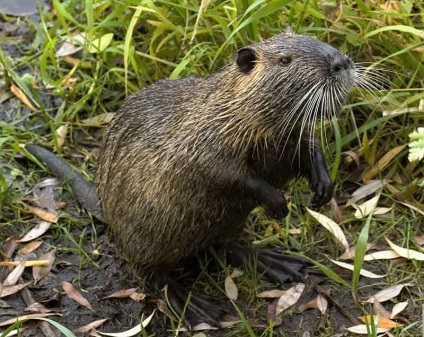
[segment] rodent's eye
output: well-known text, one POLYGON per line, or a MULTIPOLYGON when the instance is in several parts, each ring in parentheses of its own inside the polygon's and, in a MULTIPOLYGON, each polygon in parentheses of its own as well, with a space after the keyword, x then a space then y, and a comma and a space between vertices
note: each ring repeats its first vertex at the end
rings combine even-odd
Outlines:
POLYGON ((279 63, 282 65, 286 65, 290 64, 292 60, 291 56, 284 56, 279 59, 279 63))

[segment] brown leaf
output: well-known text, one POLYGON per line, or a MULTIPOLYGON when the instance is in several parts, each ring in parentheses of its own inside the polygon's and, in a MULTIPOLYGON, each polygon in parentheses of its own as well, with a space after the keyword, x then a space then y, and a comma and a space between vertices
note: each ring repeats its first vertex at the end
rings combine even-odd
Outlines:
POLYGON ((424 236, 417 236, 415 239, 418 245, 420 246, 424 246, 424 236))
POLYGON ((137 302, 141 301, 145 299, 146 295, 145 293, 140 293, 137 292, 133 293, 129 296, 132 300, 137 302))
POLYGON ((167 303, 163 300, 161 299, 157 299, 156 302, 157 307, 159 311, 166 315, 166 316, 171 317, 167 303))
POLYGON ((389 311, 386 309, 384 307, 379 301, 375 299, 373 303, 373 311, 375 314, 379 314, 383 317, 390 318, 391 314, 390 311, 389 311))
POLYGON ((38 266, 33 268, 33 277, 35 281, 36 282, 47 275, 50 271, 53 265, 55 258, 54 251, 52 250, 40 256, 40 259, 46 260, 49 262, 43 266, 38 266))
MULTIPOLYGON (((378 322, 378 327, 381 328, 387 328, 389 329, 404 326, 401 324, 397 323, 393 321, 388 318, 384 317, 380 317, 379 321, 378 322)), ((367 315, 367 316, 360 317, 360 318, 363 322, 367 324, 371 324, 371 315, 367 315)), ((373 321, 376 322, 377 320, 377 315, 373 315, 373 321)))
POLYGON ((24 237, 17 241, 20 242, 27 242, 37 238, 44 234, 49 228, 52 224, 51 222, 44 221, 36 224, 36 226, 29 231, 24 237))
POLYGON ((63 125, 62 125, 56 129, 56 132, 57 146, 60 148, 64 145, 67 133, 68 127, 68 126, 69 125, 65 124, 63 125))
POLYGON ((336 222, 337 223, 343 223, 344 219, 343 215, 338 204, 337 203, 333 197, 330 202, 331 206, 333 210, 333 215, 336 222))
POLYGON ((2 246, 2 251, 5 259, 7 259, 11 258, 18 244, 17 242, 17 238, 10 238, 5 241, 4 242, 2 246))
POLYGON ((75 301, 81 305, 89 309, 94 311, 94 310, 91 305, 86 298, 81 295, 78 291, 71 283, 64 281, 63 280, 62 285, 62 286, 67 296, 75 301))
POLYGON ((306 310, 310 309, 314 309, 318 308, 317 299, 318 298, 315 298, 309 301, 310 302, 304 303, 299 305, 298 309, 300 313, 304 312, 306 310))
POLYGON ((11 92, 29 109, 32 111, 36 111, 38 110, 34 107, 25 94, 21 89, 13 84, 12 84, 10 88, 11 92))
POLYGON ((102 299, 113 298, 126 298, 130 297, 130 295, 136 292, 137 288, 132 288, 128 289, 125 289, 117 291, 107 296, 102 298, 102 299))
POLYGON ((23 283, 15 285, 7 286, 1 286, 0 284, 0 298, 6 297, 16 293, 21 290, 27 286, 32 283, 31 281, 29 282, 23 283))
POLYGON ((22 248, 18 251, 19 253, 24 255, 27 254, 28 254, 34 251, 42 245, 43 241, 34 241, 27 244, 22 248))
POLYGON ((270 290, 259 293, 256 297, 261 298, 278 298, 282 296, 285 292, 286 291, 282 290, 274 289, 275 290, 270 290))
POLYGON ((97 320, 90 323, 75 330, 74 331, 74 332, 79 333, 84 333, 89 332, 89 331, 98 327, 108 320, 109 319, 99 319, 101 320, 97 320))
POLYGON ((229 299, 233 301, 236 301, 238 297, 238 291, 237 287, 234 282, 232 278, 228 275, 225 280, 225 288, 226 294, 229 299))
POLYGON ((26 205, 27 210, 29 211, 38 217, 42 220, 47 221, 53 223, 57 223, 58 219, 58 215, 57 212, 50 211, 50 212, 37 207, 26 205))
POLYGON ((38 302, 34 302, 26 308, 25 307, 24 311, 29 311, 43 313, 48 313, 54 311, 52 310, 47 308, 40 303, 38 302))
POLYGON ((268 322, 273 322, 273 326, 276 327, 277 327, 282 324, 282 316, 276 314, 276 312, 278 301, 279 299, 277 298, 274 300, 268 305, 267 310, 267 318, 268 322))
POLYGON ((0 326, 5 326, 13 324, 19 321, 27 320, 35 318, 40 318, 52 316, 62 316, 61 314, 57 313, 41 313, 37 314, 32 314, 20 316, 16 318, 14 318, 4 321, 0 323, 0 326))
POLYGON ((3 284, 5 286, 15 285, 19 280, 24 271, 25 267, 25 260, 24 260, 20 262, 19 265, 14 268, 7 277, 4 281, 3 284))

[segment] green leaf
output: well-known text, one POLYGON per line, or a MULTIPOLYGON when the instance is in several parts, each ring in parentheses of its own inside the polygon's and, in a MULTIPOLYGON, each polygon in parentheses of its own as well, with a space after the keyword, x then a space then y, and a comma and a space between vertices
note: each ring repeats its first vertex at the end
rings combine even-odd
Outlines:
POLYGON ((372 31, 365 35, 365 38, 367 38, 385 31, 399 31, 409 33, 415 35, 416 35, 421 38, 424 38, 424 31, 408 26, 402 25, 395 25, 393 26, 388 26, 377 29, 372 31))
POLYGON ((112 40, 114 35, 113 33, 108 33, 92 41, 89 47, 89 52, 92 53, 98 53, 103 51, 108 47, 112 40))

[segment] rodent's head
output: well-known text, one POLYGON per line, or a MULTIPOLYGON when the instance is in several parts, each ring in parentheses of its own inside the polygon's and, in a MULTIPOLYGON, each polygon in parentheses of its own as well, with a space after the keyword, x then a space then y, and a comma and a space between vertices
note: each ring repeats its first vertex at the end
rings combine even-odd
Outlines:
MULTIPOLYGON (((236 70, 235 82, 236 92, 249 94, 253 89, 256 97, 268 106, 268 111, 275 112, 284 110, 286 122, 295 123, 305 118, 314 121, 317 116, 330 116, 338 111, 345 102, 349 92, 355 84, 356 73, 353 62, 350 58, 331 46, 312 37, 287 32, 269 39, 241 49, 238 52, 233 70, 236 70)), ((276 116, 268 116, 275 120, 276 116)))

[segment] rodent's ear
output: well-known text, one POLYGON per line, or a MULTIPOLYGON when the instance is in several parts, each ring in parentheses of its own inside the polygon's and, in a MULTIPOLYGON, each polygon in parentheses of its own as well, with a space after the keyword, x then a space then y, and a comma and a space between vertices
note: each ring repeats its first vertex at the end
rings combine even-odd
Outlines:
POLYGON ((248 73, 254 68, 257 57, 254 50, 248 47, 238 50, 237 60, 236 61, 239 68, 241 72, 246 73, 248 73))

